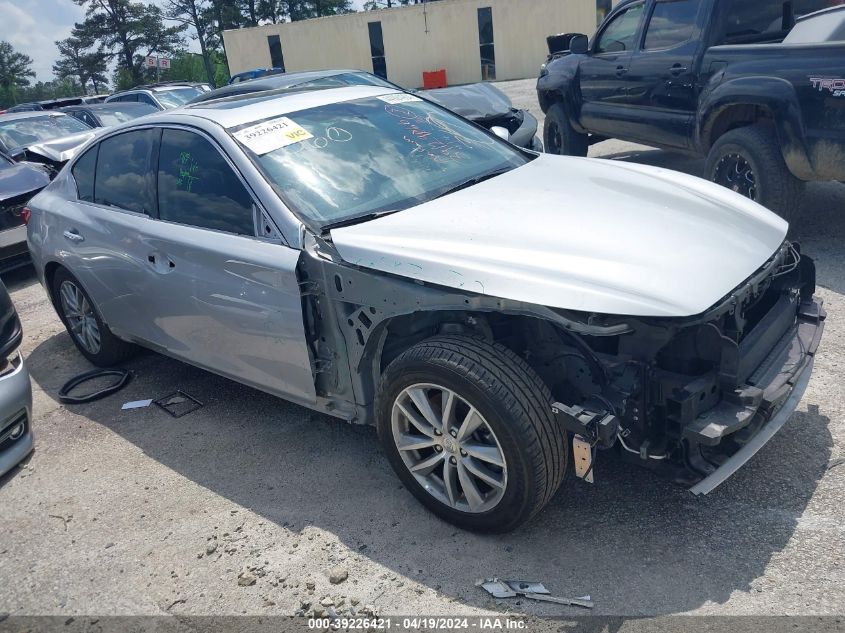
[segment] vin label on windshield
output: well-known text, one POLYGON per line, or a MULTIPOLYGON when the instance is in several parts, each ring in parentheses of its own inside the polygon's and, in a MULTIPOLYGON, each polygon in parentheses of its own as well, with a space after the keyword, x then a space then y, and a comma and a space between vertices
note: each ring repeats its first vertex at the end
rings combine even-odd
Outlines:
POLYGON ((245 128, 233 134, 234 138, 242 143, 257 155, 263 155, 283 147, 312 138, 313 135, 289 118, 284 116, 245 128))

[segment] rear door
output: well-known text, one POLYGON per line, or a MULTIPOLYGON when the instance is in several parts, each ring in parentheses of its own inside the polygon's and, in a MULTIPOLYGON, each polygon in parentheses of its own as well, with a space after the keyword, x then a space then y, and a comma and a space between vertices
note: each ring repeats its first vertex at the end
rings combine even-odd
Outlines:
POLYGON ((702 42, 700 37, 707 12, 701 9, 703 3, 698 0, 655 0, 647 19, 641 44, 633 54, 628 75, 628 96, 632 112, 630 123, 630 136, 663 146, 686 148, 691 144, 693 123, 697 106, 696 63, 702 42))
POLYGON ((620 128, 627 116, 626 111, 628 104, 628 76, 632 54, 636 45, 646 3, 640 2, 628 7, 613 17, 599 32, 592 43, 591 52, 580 64, 582 103, 581 119, 582 125, 592 132, 609 136, 625 136, 620 128))
POLYGON ((193 128, 169 127, 162 129, 156 164, 158 220, 147 226, 145 259, 151 282, 146 308, 152 316, 152 343, 162 351, 219 374, 304 404, 315 403, 316 395, 304 330, 300 291, 295 271, 301 253, 283 244, 277 229, 271 239, 256 238, 256 224, 260 221, 268 222, 239 172, 210 137, 193 128))
POLYGON ((152 128, 143 128, 108 137, 85 152, 74 164, 71 171, 77 190, 77 199, 64 204, 61 214, 51 214, 50 219, 59 242, 65 246, 63 256, 69 269, 80 281, 99 309, 108 326, 122 337, 144 341, 150 338, 146 299, 150 280, 146 263, 147 248, 144 243, 145 226, 154 223, 150 216, 154 208, 154 184, 150 171, 155 132, 152 128))

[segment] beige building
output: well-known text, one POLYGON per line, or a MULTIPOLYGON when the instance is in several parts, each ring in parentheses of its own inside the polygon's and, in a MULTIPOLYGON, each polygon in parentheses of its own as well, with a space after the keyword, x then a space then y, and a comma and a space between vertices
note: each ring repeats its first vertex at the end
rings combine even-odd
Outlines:
POLYGON ((404 87, 420 87, 423 83, 423 72, 446 69, 449 85, 471 83, 486 79, 503 80, 536 77, 547 53, 546 36, 563 32, 594 33, 597 18, 611 5, 607 0, 441 0, 422 4, 229 31, 223 33, 231 74, 257 68, 282 67, 288 72, 337 68, 355 68, 375 72, 404 87))

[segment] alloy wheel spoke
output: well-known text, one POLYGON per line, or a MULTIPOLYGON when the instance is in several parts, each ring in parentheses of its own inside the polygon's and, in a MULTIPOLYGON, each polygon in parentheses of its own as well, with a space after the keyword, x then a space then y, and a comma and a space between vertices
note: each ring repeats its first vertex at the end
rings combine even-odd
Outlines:
POLYGON ((435 429, 440 431, 442 426, 441 421, 435 413, 428 398, 426 391, 421 388, 413 388, 406 391, 416 407, 428 423, 435 429))
POLYGON ((504 467, 504 460, 502 454, 496 446, 487 445, 476 442, 465 442, 461 444, 461 448, 472 457, 477 459, 499 467, 504 467))
POLYGON ((482 495, 462 461, 457 464, 458 477, 467 502, 471 510, 476 510, 483 504, 484 500, 482 495))
POLYGON ((500 489, 504 489, 503 475, 492 472, 483 465, 475 461, 471 458, 463 458, 462 463, 468 472, 489 485, 500 489))
POLYGON ((472 407, 462 422, 457 434, 457 439, 460 442, 471 436, 484 422, 478 412, 472 407))
POLYGON ((397 443, 397 446, 400 451, 412 451, 435 447, 436 443, 433 439, 427 436, 421 436, 409 434, 406 433, 401 435, 397 443))
POLYGON ((441 421, 442 419, 442 425, 441 429, 443 433, 447 433, 451 430, 452 424, 452 420, 454 416, 455 394, 451 391, 445 392, 444 390, 443 395, 441 421))
POLYGON ((446 493, 451 507, 455 507, 460 496, 458 489, 457 468, 456 464, 454 464, 448 459, 444 459, 443 470, 442 476, 446 493))
POLYGON ((415 412, 411 410, 402 403, 397 401, 396 406, 400 411, 413 426, 423 434, 431 438, 435 437, 434 429, 422 418, 415 412))
POLYGON ((433 453, 432 455, 422 460, 410 468, 410 469, 414 474, 423 476, 431 474, 438 465, 444 458, 445 453, 433 453))

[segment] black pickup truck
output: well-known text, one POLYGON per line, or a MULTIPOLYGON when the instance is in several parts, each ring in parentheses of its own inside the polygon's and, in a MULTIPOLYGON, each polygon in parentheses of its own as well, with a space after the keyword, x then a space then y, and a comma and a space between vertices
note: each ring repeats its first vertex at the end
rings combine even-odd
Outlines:
POLYGON ((586 157, 589 146, 612 137, 706 157, 705 177, 756 200, 790 220, 807 181, 845 181, 845 7, 830 8, 843 0, 621 0, 590 40, 580 33, 548 38, 566 50, 552 50, 537 83, 539 103, 546 116, 544 137, 547 152, 586 157))

